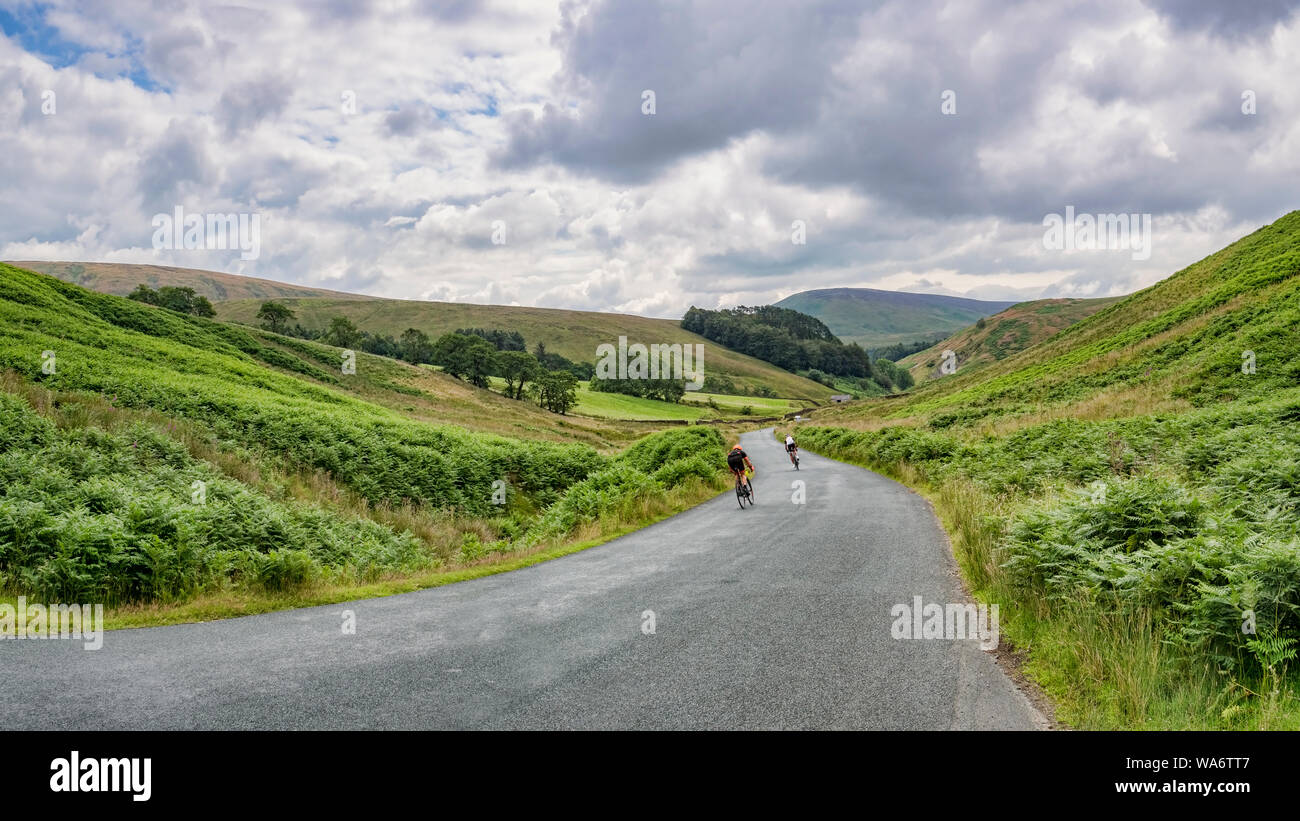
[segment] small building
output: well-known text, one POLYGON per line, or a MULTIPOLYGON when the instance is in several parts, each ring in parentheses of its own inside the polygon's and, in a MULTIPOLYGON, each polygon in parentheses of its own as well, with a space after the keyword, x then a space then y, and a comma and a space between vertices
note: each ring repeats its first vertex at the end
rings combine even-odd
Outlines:
POLYGON ((846 402, 852 399, 852 396, 848 395, 833 395, 830 397, 832 402, 837 403, 841 403, 846 402))

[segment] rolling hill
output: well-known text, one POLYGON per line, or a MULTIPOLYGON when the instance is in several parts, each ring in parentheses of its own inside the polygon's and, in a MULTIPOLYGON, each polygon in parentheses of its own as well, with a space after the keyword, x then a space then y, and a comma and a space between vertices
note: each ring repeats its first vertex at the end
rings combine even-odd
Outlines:
POLYGON ((904 396, 818 410, 799 440, 807 448, 893 474, 929 495, 948 527, 963 574, 979 598, 1001 605, 1004 635, 1028 654, 1025 668, 1061 706, 1058 717, 1083 728, 1300 729, 1300 675, 1291 661, 1300 642, 1300 320, 1300 211, 1295 211, 1142 291, 1132 294, 1020 352, 919 385, 904 396))
POLYGON ((1067 327, 1118 301, 1120 297, 1094 299, 1048 299, 1019 303, 969 327, 927 349, 903 358, 898 364, 908 369, 918 381, 942 376, 939 369, 941 353, 946 350, 952 351, 962 368, 975 368, 1006 358, 1041 342, 1067 327))
POLYGON ((892 344, 949 335, 973 323, 979 318, 992 315, 1016 303, 1008 301, 987 301, 933 294, 922 294, 862 288, 834 288, 800 292, 774 303, 779 307, 793 309, 818 318, 845 342, 855 342, 870 350, 892 344))
POLYGON ((247 276, 178 267, 122 263, 21 261, 9 261, 13 266, 46 274, 91 290, 122 296, 129 294, 139 284, 143 283, 155 289, 162 286, 189 287, 213 302, 236 299, 275 299, 289 297, 324 297, 354 299, 369 299, 373 297, 324 289, 300 286, 247 276))
POLYGON ((810 404, 826 400, 834 391, 823 385, 727 349, 694 334, 682 331, 675 321, 612 313, 390 299, 325 290, 236 275, 193 269, 120 263, 14 262, 14 266, 41 272, 95 291, 124 296, 142 282, 155 289, 165 285, 191 288, 215 303, 218 319, 257 326, 256 313, 263 301, 273 299, 289 305, 297 315, 297 322, 308 328, 324 328, 333 316, 344 315, 366 332, 396 336, 412 326, 434 336, 468 326, 520 331, 531 347, 540 341, 549 349, 576 361, 594 361, 596 346, 627 335, 629 342, 705 344, 705 373, 729 378, 739 390, 752 392, 765 387, 782 397, 809 400, 810 404))
MULTIPOLYGON (((396 337, 408 328, 417 328, 433 337, 465 327, 498 328, 522 333, 530 349, 541 341, 549 350, 576 361, 595 362, 597 346, 605 343, 616 344, 620 336, 627 336, 629 343, 704 344, 704 374, 727 377, 740 389, 771 388, 777 396, 824 401, 834 392, 830 388, 751 357, 740 354, 684 330, 675 321, 620 314, 543 308, 382 299, 364 300, 324 298, 290 298, 279 300, 296 313, 296 322, 307 328, 325 328, 333 316, 345 316, 361 329, 396 337)), ((218 319, 255 326, 261 300, 238 300, 215 304, 218 319)))

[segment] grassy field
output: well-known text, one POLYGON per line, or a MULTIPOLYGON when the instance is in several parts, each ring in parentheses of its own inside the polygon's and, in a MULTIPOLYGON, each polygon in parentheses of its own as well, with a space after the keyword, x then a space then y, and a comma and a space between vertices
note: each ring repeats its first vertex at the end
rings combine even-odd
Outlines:
POLYGON ((909 395, 818 410, 799 440, 807 449, 881 470, 929 494, 950 533, 965 578, 978 598, 1001 605, 1003 635, 1027 655, 1025 669, 1058 702, 1060 719, 1081 728, 1300 728, 1300 427, 1300 212, 1294 212, 1145 290, 1125 298, 1022 352, 918 386, 909 395))
POLYGON ((636 526, 721 488, 722 438, 713 428, 692 427, 639 436, 636 424, 560 417, 420 368, 360 354, 354 373, 344 373, 339 350, 197 318, 90 291, 31 272, 0 265, 0 591, 52 601, 87 601, 174 615, 195 602, 237 600, 255 610, 437 576, 463 567, 512 562, 636 526), (516 430, 535 424, 550 439, 498 435, 497 428, 516 430), (462 424, 431 424, 430 419, 449 414, 462 424))
POLYGON ((806 407, 803 403, 784 399, 690 392, 677 404, 657 400, 586 390, 585 383, 581 383, 575 413, 620 420, 653 420, 742 419, 747 416, 763 417, 778 416, 806 407))

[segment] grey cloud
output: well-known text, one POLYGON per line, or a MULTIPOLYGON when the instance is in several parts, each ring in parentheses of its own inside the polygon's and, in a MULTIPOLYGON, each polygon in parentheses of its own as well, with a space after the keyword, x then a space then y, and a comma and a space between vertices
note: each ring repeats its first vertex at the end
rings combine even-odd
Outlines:
POLYGON ((144 63, 150 74, 172 84, 197 78, 200 72, 210 68, 206 59, 207 41, 200 29, 187 25, 173 29, 164 29, 150 34, 145 38, 144 63))
POLYGON ((384 118, 384 130, 390 136, 411 136, 421 132, 437 131, 446 127, 445 123, 438 118, 436 111, 424 104, 418 103, 411 103, 386 114, 384 118))
POLYGON ((554 39, 564 53, 564 67, 558 81, 561 86, 586 89, 589 99, 576 113, 547 102, 540 117, 527 110, 509 114, 510 142, 494 159, 501 167, 514 168, 551 162, 623 182, 647 181, 680 157, 723 146, 730 140, 760 129, 779 134, 814 117, 836 57, 852 43, 862 4, 827 2, 802 7, 776 2, 747 4, 742 15, 729 3, 709 2, 696 4, 600 3, 579 17, 574 6, 554 39), (654 91, 656 114, 642 114, 643 91, 654 91))
POLYGON ((216 174, 204 146, 205 136, 198 126, 174 119, 164 133, 141 157, 138 168, 138 188, 146 207, 158 211, 171 209, 185 184, 209 182, 216 174))
POLYGON ((270 76, 228 88, 219 98, 215 117, 229 138, 267 119, 276 117, 285 110, 292 95, 292 87, 287 78, 270 76))
POLYGON ((1249 0, 1236 2, 1220 0, 1143 0, 1144 4, 1156 11, 1177 30, 1206 32, 1230 39, 1236 39, 1266 35, 1277 24, 1287 21, 1300 6, 1300 0, 1249 0))

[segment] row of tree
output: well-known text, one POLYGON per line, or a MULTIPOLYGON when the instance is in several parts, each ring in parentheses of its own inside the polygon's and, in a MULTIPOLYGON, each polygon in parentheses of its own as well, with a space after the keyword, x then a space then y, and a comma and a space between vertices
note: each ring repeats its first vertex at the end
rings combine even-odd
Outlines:
POLYGON ((128 296, 129 299, 187 314, 210 318, 215 316, 215 310, 207 298, 196 293, 193 288, 187 287, 164 286, 155 291, 141 282, 128 296))
POLYGON ((607 378, 593 377, 589 382, 589 388, 593 391, 616 393, 676 403, 680 401, 686 392, 685 379, 661 379, 607 378))
POLYGON ((282 303, 268 301, 263 303, 257 315, 264 328, 271 331, 319 341, 336 346, 404 360, 413 364, 431 364, 441 366, 445 373, 481 388, 489 388, 491 376, 505 379, 504 395, 519 401, 532 396, 542 407, 557 413, 567 413, 575 404, 579 377, 585 370, 563 356, 546 351, 544 344, 539 342, 534 353, 527 353, 524 337, 518 332, 476 328, 462 329, 445 334, 434 340, 421 330, 409 327, 397 338, 359 330, 349 318, 334 316, 324 330, 314 332, 289 324, 297 315, 282 303))

